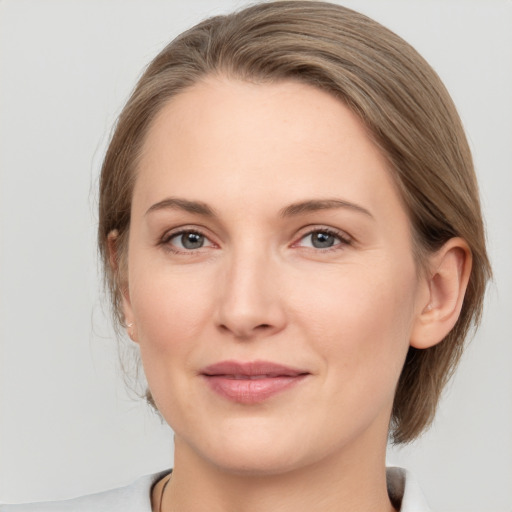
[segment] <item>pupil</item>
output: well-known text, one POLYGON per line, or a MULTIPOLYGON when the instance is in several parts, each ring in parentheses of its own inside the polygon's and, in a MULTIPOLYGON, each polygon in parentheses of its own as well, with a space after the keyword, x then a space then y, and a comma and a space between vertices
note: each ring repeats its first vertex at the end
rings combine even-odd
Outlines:
POLYGON ((322 232, 318 232, 313 234, 312 243, 315 248, 326 248, 334 246, 334 236, 330 234, 322 232))
POLYGON ((181 239, 183 247, 187 249, 196 249, 202 247, 205 238, 201 235, 196 233, 188 233, 182 235, 181 239))

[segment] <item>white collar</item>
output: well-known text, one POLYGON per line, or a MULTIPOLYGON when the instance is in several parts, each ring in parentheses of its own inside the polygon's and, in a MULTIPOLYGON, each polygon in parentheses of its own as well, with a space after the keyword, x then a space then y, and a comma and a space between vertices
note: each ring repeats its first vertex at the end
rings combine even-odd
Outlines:
MULTIPOLYGON (((151 512, 151 488, 157 481, 171 471, 167 471, 145 476, 138 479, 129 486, 60 502, 50 502, 19 505, 0 505, 0 512, 61 512, 103 512, 107 509, 111 512, 151 512)), ((415 479, 407 470, 396 467, 389 467, 386 472, 388 493, 395 507, 401 512, 431 512, 415 479)))
POLYGON ((405 469, 397 467, 388 467, 386 471, 388 493, 392 502, 395 507, 399 507, 399 512, 432 512, 427 503, 423 494, 417 482, 411 473, 405 469))

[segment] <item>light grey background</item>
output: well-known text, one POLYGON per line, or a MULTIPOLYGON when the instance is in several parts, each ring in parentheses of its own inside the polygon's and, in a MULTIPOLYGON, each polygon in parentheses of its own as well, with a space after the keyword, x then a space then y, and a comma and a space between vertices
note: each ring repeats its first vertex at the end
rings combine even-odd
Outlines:
MULTIPOLYGON (((0 502, 17 502, 70 497, 117 486, 144 474, 172 465, 171 433, 144 404, 133 400, 126 394, 117 361, 115 342, 101 303, 95 248, 97 174, 112 125, 143 67, 169 39, 205 16, 228 11, 248 2, 229 0, 0 0, 0 502)), ((435 511, 512 512, 512 114, 512 1, 503 0, 348 0, 343 4, 371 15, 406 38, 427 58, 445 81, 461 113, 474 152, 488 227, 489 246, 495 273, 481 330, 473 341, 441 405, 434 427, 417 444, 389 452, 389 462, 406 466, 414 471, 435 511)))

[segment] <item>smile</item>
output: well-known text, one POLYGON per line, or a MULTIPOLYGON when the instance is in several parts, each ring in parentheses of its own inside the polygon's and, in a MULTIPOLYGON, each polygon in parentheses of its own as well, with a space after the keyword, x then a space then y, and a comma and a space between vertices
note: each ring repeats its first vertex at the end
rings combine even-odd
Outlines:
POLYGON ((243 404, 256 404, 262 402, 279 393, 289 389, 303 380, 310 372, 264 361, 257 361, 245 363, 233 361, 225 361, 205 367, 200 373, 207 383, 212 391, 229 400, 243 404))

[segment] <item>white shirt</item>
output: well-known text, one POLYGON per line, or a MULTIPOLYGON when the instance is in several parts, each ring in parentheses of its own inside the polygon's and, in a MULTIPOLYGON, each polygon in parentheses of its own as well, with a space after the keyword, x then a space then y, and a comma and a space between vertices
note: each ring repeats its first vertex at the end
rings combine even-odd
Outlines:
MULTIPOLYGON (((0 505, 0 512, 151 512, 151 488, 157 481, 170 471, 158 473, 141 477, 131 484, 125 487, 62 501, 12 505, 0 505)), ((400 512, 431 512, 418 485, 410 473, 402 468, 390 467, 387 471, 387 478, 388 492, 393 503, 401 503, 400 512)))

